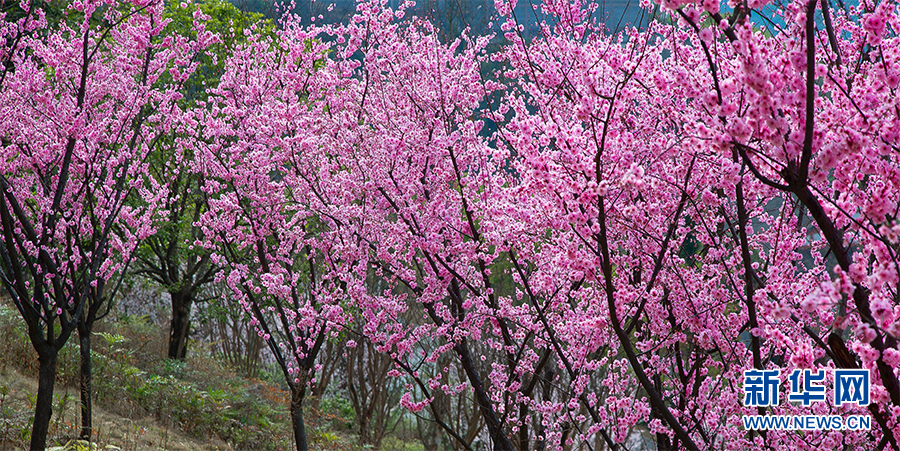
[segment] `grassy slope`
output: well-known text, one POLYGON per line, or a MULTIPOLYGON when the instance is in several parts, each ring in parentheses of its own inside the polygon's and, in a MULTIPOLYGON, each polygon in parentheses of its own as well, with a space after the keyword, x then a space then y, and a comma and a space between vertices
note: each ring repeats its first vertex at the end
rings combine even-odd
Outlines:
MULTIPOLYGON (((165 327, 150 324, 139 318, 126 318, 117 322, 105 321, 94 337, 94 390, 95 396, 94 439, 100 446, 96 449, 152 450, 291 450, 292 446, 287 408, 288 393, 271 382, 244 378, 231 371, 204 349, 193 349, 186 364, 165 359, 165 327)), ((27 339, 18 313, 0 303, 0 450, 27 449, 35 396, 37 367, 36 356, 27 339)), ((63 351, 60 359, 49 442, 57 446, 65 445, 77 435, 80 422, 79 409, 77 347, 73 338, 63 351)), ((346 434, 347 420, 319 412, 308 412, 306 416, 313 449, 355 450, 355 438, 346 434)))
MULTIPOLYGON (((101 408, 95 408, 93 421, 95 426, 95 440, 100 449, 113 449, 106 446, 113 446, 122 450, 156 450, 161 449, 173 451, 211 450, 224 451, 234 449, 229 445, 217 438, 200 439, 186 434, 178 428, 149 416, 136 419, 116 414, 101 408)), ((8 368, 0 373, 0 387, 9 391, 3 398, 2 408, 3 412, 0 422, 0 450, 27 449, 27 439, 29 432, 34 393, 38 390, 35 379, 24 376, 16 370, 8 368)), ((79 429, 78 391, 70 387, 64 387, 63 392, 57 394, 51 430, 51 443, 62 445, 77 437, 79 429)))

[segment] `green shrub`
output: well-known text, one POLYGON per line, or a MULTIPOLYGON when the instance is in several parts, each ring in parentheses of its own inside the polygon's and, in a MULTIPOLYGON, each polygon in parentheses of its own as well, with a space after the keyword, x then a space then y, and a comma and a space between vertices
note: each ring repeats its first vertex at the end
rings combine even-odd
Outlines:
POLYGON ((320 412, 326 418, 330 420, 332 425, 335 429, 346 430, 352 430, 354 426, 355 414, 351 401, 345 398, 337 396, 331 396, 329 397, 323 397, 319 405, 320 412))

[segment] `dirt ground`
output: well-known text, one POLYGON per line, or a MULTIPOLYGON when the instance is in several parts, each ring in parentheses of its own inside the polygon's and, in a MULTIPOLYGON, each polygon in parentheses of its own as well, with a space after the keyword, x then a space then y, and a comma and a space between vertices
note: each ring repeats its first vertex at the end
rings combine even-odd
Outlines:
MULTIPOLYGON (((95 404, 93 419, 94 433, 93 440, 100 450, 145 451, 232 451, 231 446, 219 440, 200 440, 181 433, 174 424, 162 424, 153 417, 131 418, 115 414, 95 404)), ((33 412, 34 398, 37 391, 36 379, 26 377, 10 368, 0 371, 0 450, 27 450, 33 412)), ((54 408, 48 440, 48 447, 64 445, 77 437, 80 426, 79 394, 77 388, 56 386, 54 393, 54 408)))

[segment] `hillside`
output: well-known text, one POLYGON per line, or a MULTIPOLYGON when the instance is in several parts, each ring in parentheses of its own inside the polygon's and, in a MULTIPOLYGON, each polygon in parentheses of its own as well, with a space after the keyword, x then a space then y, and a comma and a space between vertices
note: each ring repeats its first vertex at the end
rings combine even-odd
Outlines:
MULTIPOLYGON (((280 450, 292 448, 287 409, 287 391, 266 380, 244 378, 232 371, 197 342, 186 363, 165 359, 165 328, 150 322, 144 317, 121 316, 118 320, 105 322, 95 335, 94 366, 94 439, 96 448, 127 451, 152 450, 182 451, 193 450, 280 450), (107 333, 105 329, 114 329, 117 333, 107 333)), ((27 450, 37 386, 35 375, 37 363, 17 313, 7 305, 0 303, 0 450, 27 450)), ((49 440, 50 449, 77 449, 75 440, 80 426, 78 380, 77 343, 72 340, 64 349, 60 359, 49 440)), ((323 403, 325 412, 310 408, 308 414, 310 435, 316 449, 356 450, 355 438, 347 432, 350 420, 327 410, 328 403, 323 403)))

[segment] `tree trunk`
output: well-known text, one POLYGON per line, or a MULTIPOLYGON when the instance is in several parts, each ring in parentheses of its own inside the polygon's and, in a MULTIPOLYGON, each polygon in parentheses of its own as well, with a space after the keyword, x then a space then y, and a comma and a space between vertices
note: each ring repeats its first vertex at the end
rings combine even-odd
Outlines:
POLYGON ((358 415, 359 437, 360 444, 364 446, 368 445, 373 447, 374 449, 378 449, 378 448, 373 441, 370 432, 368 415, 363 414, 358 415))
POLYGON ((52 403, 56 372, 57 358, 57 350, 51 346, 47 345, 45 350, 39 353, 39 365, 38 388, 30 447, 30 451, 43 451, 46 447, 46 443, 52 411, 52 403))
POLYGON ((308 451, 308 446, 302 410, 302 403, 305 396, 305 383, 300 384, 291 385, 292 398, 290 406, 292 424, 297 451, 308 451))
POLYGON ((168 355, 170 359, 184 360, 186 357, 186 347, 190 324, 190 312, 192 305, 192 295, 179 292, 170 293, 172 308, 172 314, 168 355))
POLYGON ((84 322, 79 322, 77 329, 79 338, 80 352, 80 381, 81 413, 82 425, 80 435, 80 439, 90 441, 92 434, 92 379, 91 356, 91 326, 84 322))
POLYGON ((513 451, 512 443, 504 433, 500 423, 493 408, 491 400, 486 391, 481 381, 481 378, 470 355, 466 342, 463 341, 454 347, 458 354, 460 361, 474 392, 475 400, 480 409, 493 444, 492 449, 495 451, 513 451))

